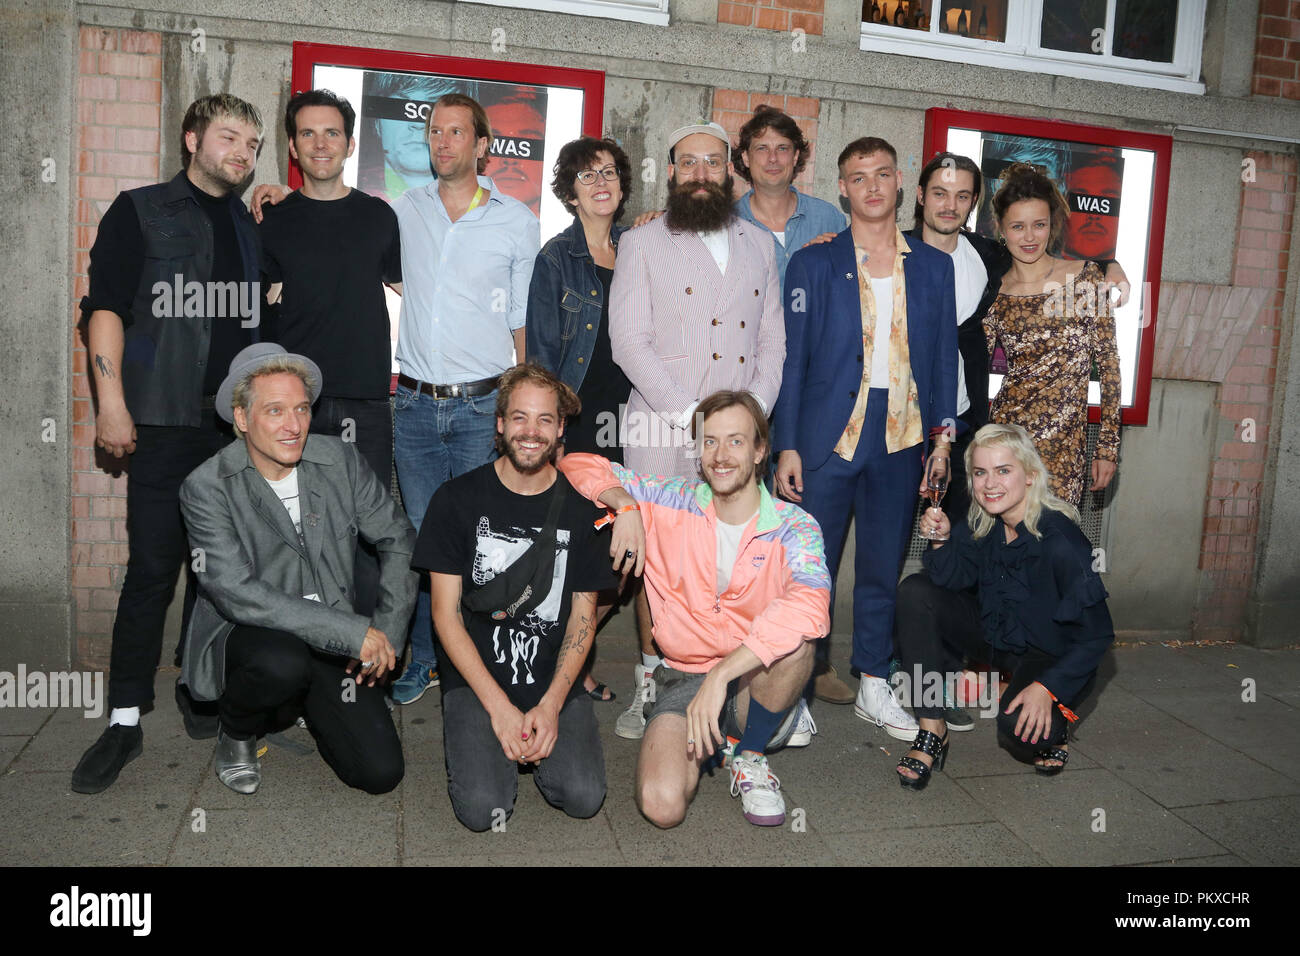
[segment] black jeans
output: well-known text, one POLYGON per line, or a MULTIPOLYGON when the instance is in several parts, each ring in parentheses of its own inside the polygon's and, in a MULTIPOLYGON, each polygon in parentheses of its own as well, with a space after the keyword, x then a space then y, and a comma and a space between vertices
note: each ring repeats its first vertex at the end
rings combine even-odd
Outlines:
POLYGON ((186 566, 187 578, 182 628, 174 659, 179 664, 184 635, 197 595, 189 548, 179 506, 179 490, 188 474, 227 445, 234 435, 229 425, 217 419, 213 411, 206 410, 199 427, 137 425, 136 451, 130 457, 127 487, 128 564, 115 619, 110 657, 109 708, 139 706, 146 711, 152 708, 154 697, 154 678, 161 654, 166 614, 182 565, 186 566))
MULTIPOLYGON (((359 453, 372 469, 385 489, 391 488, 393 457, 393 429, 391 405, 388 400, 345 399, 322 396, 315 407, 311 427, 313 433, 344 438, 354 442, 359 453)), ((379 600, 380 563, 373 546, 358 536, 354 568, 354 602, 357 613, 364 615, 372 614, 379 600)), ((405 635, 393 635, 394 646, 405 635)))
POLYGON ((384 689, 353 682, 345 672, 346 659, 316 650, 295 636, 278 630, 238 625, 226 639, 226 688, 218 703, 222 728, 235 737, 246 738, 281 729, 302 714, 324 760, 344 784, 376 795, 394 790, 404 775, 404 762, 400 740, 384 699, 384 689))
MULTIPOLYGON (((516 802, 519 766, 505 755, 489 716, 471 687, 465 686, 443 692, 444 753, 448 777, 448 791, 457 819, 472 831, 483 832, 509 818, 516 802)), ((598 813, 606 794, 606 777, 601 744, 591 699, 583 693, 569 699, 561 709, 557 723, 558 735, 550 756, 537 763, 533 778, 546 801, 574 818, 585 819, 598 813)))
MULTIPOLYGON (((951 590, 936 585, 924 571, 907 577, 899 586, 896 614, 896 640, 903 670, 910 678, 920 670, 921 675, 943 675, 960 666, 965 655, 990 658, 991 667, 1012 672, 1010 681, 999 702, 997 720, 998 732, 1004 746, 1018 759, 1029 760, 1047 745, 1065 743, 1068 723, 1058 707, 1053 707, 1051 732, 1046 740, 1033 745, 1022 741, 1013 733, 1022 711, 1006 714, 1006 706, 1057 660, 1030 645, 1023 654, 992 650, 982 630, 978 599, 973 592, 951 590)), ((940 706, 913 706, 917 718, 942 719, 944 708, 940 706)), ((1072 710, 1091 692, 1095 674, 1073 699, 1059 701, 1072 710)), ((921 697, 914 688, 914 701, 921 697)))

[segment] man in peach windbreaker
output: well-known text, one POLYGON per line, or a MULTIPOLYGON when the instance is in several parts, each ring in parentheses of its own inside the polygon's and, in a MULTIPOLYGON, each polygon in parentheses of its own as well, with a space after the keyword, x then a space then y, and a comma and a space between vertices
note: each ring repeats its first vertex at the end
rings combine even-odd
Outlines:
POLYGON ((558 465, 578 492, 609 507, 614 514, 611 552, 616 568, 643 571, 654 618, 654 637, 666 662, 654 675, 659 692, 643 738, 637 769, 636 796, 639 809, 653 823, 666 829, 681 823, 704 770, 718 754, 729 763, 732 796, 741 796, 745 818, 758 826, 779 826, 785 821, 785 804, 764 752, 782 746, 792 732, 798 701, 814 664, 811 641, 828 633, 830 584, 818 524, 801 508, 772 498, 761 483, 770 449, 767 418, 751 392, 722 390, 706 398, 698 406, 692 431, 700 450, 699 469, 703 479, 645 477, 594 455, 566 455, 558 465))

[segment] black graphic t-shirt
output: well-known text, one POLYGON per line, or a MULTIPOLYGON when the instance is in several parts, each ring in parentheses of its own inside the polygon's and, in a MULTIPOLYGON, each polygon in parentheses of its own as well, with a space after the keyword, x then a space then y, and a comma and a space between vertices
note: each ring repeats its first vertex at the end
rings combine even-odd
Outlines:
MULTIPOLYGON (((603 590, 618 585, 608 554, 608 531, 596 532, 592 524, 604 511, 570 488, 557 526, 556 555, 551 589, 533 611, 521 619, 463 610, 466 629, 485 665, 515 706, 526 712, 537 704, 550 686, 569 617, 572 593, 603 590)), ((464 594, 480 588, 514 563, 541 532, 555 488, 534 496, 519 495, 504 487, 492 462, 442 485, 433 497, 424 519, 411 562, 412 568, 462 576, 464 594)), ((443 690, 467 685, 440 646, 438 652, 443 690)), ((582 690, 578 680, 569 696, 582 690)))

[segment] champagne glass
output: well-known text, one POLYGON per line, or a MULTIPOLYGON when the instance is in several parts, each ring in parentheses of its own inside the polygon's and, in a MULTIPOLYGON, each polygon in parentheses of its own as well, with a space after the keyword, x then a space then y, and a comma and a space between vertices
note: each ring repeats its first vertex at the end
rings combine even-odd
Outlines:
MULTIPOLYGON (((926 495, 930 502, 930 507, 939 508, 948 487, 950 474, 950 463, 947 455, 938 455, 932 451, 925 464, 926 486, 926 495)), ((929 532, 921 531, 919 536, 927 540, 938 541, 948 540, 948 536, 941 534, 937 530, 929 532)))

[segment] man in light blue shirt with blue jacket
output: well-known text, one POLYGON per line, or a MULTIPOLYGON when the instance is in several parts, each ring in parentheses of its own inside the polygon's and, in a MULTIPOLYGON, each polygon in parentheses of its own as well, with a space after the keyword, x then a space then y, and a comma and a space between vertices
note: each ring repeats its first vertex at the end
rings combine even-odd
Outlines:
MULTIPOLYGON (((527 298, 533 265, 540 248, 540 225, 527 206, 497 190, 491 180, 481 175, 492 139, 490 123, 480 104, 466 95, 442 95, 428 115, 427 130, 431 165, 438 179, 426 186, 406 191, 393 204, 401 230, 403 293, 396 358, 400 367, 395 399, 394 456, 403 499, 410 521, 419 530, 430 499, 442 483, 493 460, 497 377, 524 357, 527 298)), ((416 605, 408 669, 392 688, 394 701, 411 704, 438 681, 428 594, 423 588, 416 605)))

